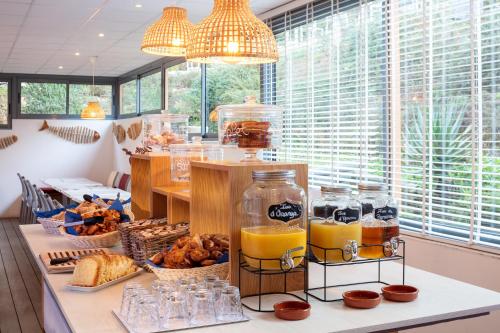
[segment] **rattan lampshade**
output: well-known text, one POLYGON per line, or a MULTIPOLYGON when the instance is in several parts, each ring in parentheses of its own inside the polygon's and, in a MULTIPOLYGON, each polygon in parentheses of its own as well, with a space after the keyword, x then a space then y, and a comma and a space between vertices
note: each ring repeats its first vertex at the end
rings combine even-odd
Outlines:
POLYGON ((279 57, 275 38, 269 27, 256 17, 251 11, 248 0, 214 0, 214 7, 212 13, 194 28, 187 49, 187 60, 202 63, 222 63, 255 64, 269 63, 276 62, 279 57))
POLYGON ((162 17, 148 28, 145 33, 141 47, 142 52, 156 55, 177 57, 186 55, 186 48, 189 38, 189 36, 194 26, 187 18, 187 13, 185 9, 177 7, 167 7, 164 8, 162 17))
POLYGON ((81 119, 87 119, 98 120, 105 119, 105 113, 100 104, 97 100, 92 102, 88 102, 87 106, 82 110, 81 115, 80 114, 81 119))

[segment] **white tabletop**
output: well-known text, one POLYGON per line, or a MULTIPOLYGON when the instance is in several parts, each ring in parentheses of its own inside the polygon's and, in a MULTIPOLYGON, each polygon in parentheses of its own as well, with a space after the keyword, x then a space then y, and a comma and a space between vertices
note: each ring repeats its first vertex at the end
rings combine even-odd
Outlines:
POLYGON ((120 200, 129 200, 131 193, 117 188, 109 187, 97 182, 84 178, 49 178, 42 181, 56 190, 71 200, 78 203, 82 202, 85 194, 91 195, 95 194, 102 198, 109 199, 115 199, 118 194, 120 194, 120 200))
POLYGON ((91 180, 86 178, 78 177, 80 178, 53 178, 43 179, 42 181, 46 184, 58 191, 77 189, 84 187, 103 186, 103 184, 91 180))
MULTIPOLYGON (((340 332, 359 333, 393 329, 480 314, 500 309, 500 293, 474 286, 407 266, 407 283, 417 286, 420 290, 419 298, 411 303, 396 303, 384 301, 376 308, 368 310, 358 310, 345 307, 342 302, 326 303, 310 299, 312 309, 311 316, 306 320, 295 322, 287 322, 276 319, 272 313, 245 312, 251 318, 250 322, 210 328, 196 329, 200 333, 251 333, 260 332, 273 333, 290 332, 294 333, 305 332, 325 333, 330 332, 340 332)), ((21 230, 44 275, 45 279, 73 332, 126 332, 123 328, 110 311, 120 305, 123 283, 108 288, 95 293, 79 293, 66 290, 64 286, 70 278, 70 274, 47 274, 38 257, 39 253, 51 250, 74 248, 69 241, 59 236, 52 236, 45 233, 41 225, 22 225, 21 230)), ((337 283, 341 283, 354 278, 370 279, 376 272, 373 264, 342 267, 332 275, 338 278, 337 283)), ((383 266, 383 278, 395 283, 401 280, 401 265, 387 261, 383 266)), ((134 279, 148 285, 154 280, 154 274, 144 273, 134 279)), ((310 279, 318 283, 318 278, 322 276, 316 265, 311 265, 310 279)))
POLYGON ((60 191, 61 193, 73 201, 79 203, 83 201, 83 195, 87 194, 92 195, 94 194, 102 198, 107 199, 115 199, 119 193, 121 201, 130 199, 131 193, 117 188, 108 187, 104 186, 95 186, 93 187, 82 187, 78 189, 74 189, 70 190, 60 191))

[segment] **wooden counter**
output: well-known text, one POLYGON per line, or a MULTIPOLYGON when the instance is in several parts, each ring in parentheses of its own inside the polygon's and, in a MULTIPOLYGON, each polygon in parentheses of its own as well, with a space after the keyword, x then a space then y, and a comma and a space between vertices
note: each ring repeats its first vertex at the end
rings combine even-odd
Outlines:
POLYGON ((153 217, 159 217, 166 216, 169 224, 176 224, 182 222, 190 222, 190 203, 191 199, 190 188, 185 186, 161 186, 152 188, 153 194, 153 217))
MULTIPOLYGON (((312 308, 311 316, 305 320, 297 322, 289 322, 276 319, 272 313, 258 313, 245 310, 251 321, 233 325, 226 325, 195 330, 200 333, 253 333, 257 332, 276 333, 288 332, 301 333, 311 332, 320 333, 354 333, 377 332, 402 329, 413 326, 425 326, 440 322, 467 318, 485 314, 500 309, 500 293, 485 289, 407 266, 407 281, 420 289, 419 299, 411 303, 396 303, 384 301, 376 308, 369 310, 357 310, 346 308, 342 302, 324 303, 314 300, 310 300, 312 308)), ((41 225, 24 225, 20 228, 25 239, 42 272, 44 279, 44 322, 46 332, 57 333, 63 332, 86 333, 121 333, 126 331, 110 311, 114 308, 119 308, 124 282, 94 293, 78 293, 65 289, 65 285, 70 278, 71 274, 47 274, 43 265, 39 259, 38 254, 49 250, 59 250, 71 248, 71 243, 62 237, 47 235, 41 225)), ((334 274, 337 279, 352 279, 353 276, 364 277, 370 274, 376 274, 376 265, 348 266, 334 274)), ((385 281, 400 281, 401 265, 391 262, 385 262, 383 268, 385 281)), ((154 280, 154 274, 144 273, 133 280, 148 285, 154 280)), ((322 276, 321 271, 311 265, 310 278, 313 283, 318 283, 318 279, 322 276)), ((379 289, 372 285, 366 289, 379 289)))

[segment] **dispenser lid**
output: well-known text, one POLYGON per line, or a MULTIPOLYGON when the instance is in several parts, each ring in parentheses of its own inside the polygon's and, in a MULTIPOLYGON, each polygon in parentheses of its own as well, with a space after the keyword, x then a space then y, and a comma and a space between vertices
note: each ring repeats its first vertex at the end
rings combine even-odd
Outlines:
POLYGON ((246 96, 243 104, 238 104, 220 105, 215 108, 215 110, 210 113, 209 118, 212 121, 217 121, 219 112, 223 112, 227 115, 235 114, 235 116, 239 115, 244 116, 248 116, 252 114, 271 114, 282 113, 282 108, 278 106, 274 105, 266 104, 260 104, 256 102, 256 96, 246 96))

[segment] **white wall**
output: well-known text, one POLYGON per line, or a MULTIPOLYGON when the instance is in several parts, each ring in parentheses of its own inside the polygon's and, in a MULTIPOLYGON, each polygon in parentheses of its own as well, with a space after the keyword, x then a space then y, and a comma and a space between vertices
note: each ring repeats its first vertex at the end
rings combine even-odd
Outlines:
POLYGON ((41 185, 44 178, 59 177, 84 177, 105 183, 114 166, 114 159, 108 157, 113 156, 113 140, 111 130, 111 121, 52 120, 48 120, 49 125, 60 126, 69 126, 82 125, 97 130, 101 136, 100 140, 92 144, 75 144, 64 140, 46 131, 38 132, 44 120, 29 120, 13 119, 12 130, 0 130, 0 138, 14 134, 18 137, 18 141, 13 145, 0 151, 0 217, 13 217, 19 214, 19 199, 21 192, 21 187, 16 173, 20 173, 36 184, 41 185))

